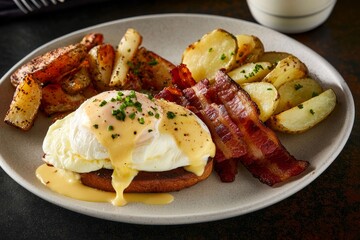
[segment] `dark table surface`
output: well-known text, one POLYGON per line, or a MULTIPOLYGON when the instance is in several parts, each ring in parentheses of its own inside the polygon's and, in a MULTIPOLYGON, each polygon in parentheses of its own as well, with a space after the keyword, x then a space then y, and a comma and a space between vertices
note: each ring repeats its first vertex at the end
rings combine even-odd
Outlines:
MULTIPOLYGON (((359 140, 360 126, 359 122, 360 86, 359 82, 360 70, 360 19, 357 11, 360 7, 360 1, 342 0, 337 3, 331 16, 323 25, 307 33, 289 35, 317 52, 330 62, 341 74, 351 89, 356 105, 356 117, 354 127, 349 140, 341 153, 325 172, 308 186, 285 200, 261 210, 241 216, 211 222, 186 225, 156 226, 129 224, 107 221, 75 213, 44 201, 23 188, 0 169, 0 239, 7 239, 174 239, 323 239, 360 239, 360 144, 359 140)), ((79 6, 23 17, 2 17, 0 24, 0 76, 4 75, 12 66, 34 49, 53 39, 82 28, 117 19, 148 14, 169 13, 203 13, 227 16, 254 22, 245 0, 235 1, 199 0, 168 1, 148 0, 135 0, 133 1, 108 1, 79 6)))

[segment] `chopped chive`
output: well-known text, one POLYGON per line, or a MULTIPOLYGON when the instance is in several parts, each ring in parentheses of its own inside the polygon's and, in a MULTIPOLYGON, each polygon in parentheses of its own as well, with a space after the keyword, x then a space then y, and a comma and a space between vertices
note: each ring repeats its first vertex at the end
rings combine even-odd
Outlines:
POLYGON ((145 122, 144 118, 140 117, 142 118, 138 118, 138 121, 140 124, 144 124, 145 122))
POLYGON ((107 102, 108 101, 104 100, 98 105, 101 107, 107 104, 107 102))
POLYGON ((134 105, 139 112, 142 112, 142 104, 139 102, 135 102, 134 105))
POLYGON ((300 103, 298 106, 299 109, 302 109, 303 107, 302 103, 301 105, 300 103))
POLYGON ((312 95, 312 97, 315 97, 319 95, 317 92, 313 92, 312 95))
POLYGON ((133 112, 128 115, 131 120, 132 118, 132 121, 135 117, 135 112, 133 112))
POLYGON ((153 58, 154 59, 151 59, 148 63, 148 65, 153 66, 157 65, 158 63, 158 61, 157 60, 153 58))
POLYGON ((114 130, 114 127, 111 125, 108 126, 108 131, 110 131, 114 130))
POLYGON ((147 95, 148 99, 153 100, 154 97, 152 96, 154 95, 148 94, 147 95))
POLYGON ((298 90, 302 88, 303 86, 300 84, 295 84, 294 86, 295 90, 298 90))
POLYGON ((167 114, 167 118, 172 119, 176 117, 174 116, 176 116, 174 112, 168 111, 167 114))

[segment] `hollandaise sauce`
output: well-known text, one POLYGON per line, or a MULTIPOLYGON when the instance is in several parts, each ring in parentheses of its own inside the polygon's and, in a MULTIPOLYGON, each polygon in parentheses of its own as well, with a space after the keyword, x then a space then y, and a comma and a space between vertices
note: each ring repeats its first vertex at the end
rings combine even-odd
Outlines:
POLYGON ((157 99, 153 99, 148 96, 131 91, 125 93, 119 91, 117 96, 107 97, 100 99, 96 99, 86 106, 85 111, 89 118, 90 124, 94 126, 92 130, 99 142, 107 148, 114 171, 112 177, 112 184, 116 192, 116 196, 112 203, 118 206, 122 206, 126 204, 126 200, 123 195, 124 190, 129 186, 131 182, 138 172, 133 166, 134 162, 132 158, 135 145, 141 145, 142 139, 148 139, 147 135, 153 137, 153 130, 163 135, 168 135, 176 141, 175 145, 188 159, 187 170, 192 172, 199 176, 203 174, 204 168, 207 162, 208 155, 210 148, 210 155, 214 155, 215 151, 215 147, 208 132, 204 131, 204 127, 197 121, 195 115, 188 110, 176 104, 162 100, 157 99))
POLYGON ((72 181, 73 177, 52 172, 45 166, 40 167, 37 172, 38 177, 50 188, 62 194, 79 199, 84 198, 89 201, 97 201, 97 197, 105 201, 110 201, 113 205, 122 206, 131 201, 149 202, 164 204, 172 201, 172 196, 165 194, 124 194, 124 190, 129 186, 139 171, 156 172, 166 171, 181 167, 199 176, 203 174, 208 158, 215 156, 215 145, 212 140, 208 128, 197 116, 187 109, 174 103, 159 99, 153 98, 147 95, 127 90, 129 91, 112 91, 104 92, 87 100, 76 110, 75 114, 69 114, 62 122, 55 123, 51 126, 45 139, 45 161, 58 168, 69 169, 73 172, 87 172, 96 170, 102 167, 113 169, 112 180, 112 185, 115 190, 116 194, 108 193, 85 187, 77 180, 72 181), (63 183, 68 187, 60 187, 63 183))
MULTIPOLYGON (((46 186, 53 191, 65 196, 80 200, 94 202, 111 202, 115 199, 116 195, 115 193, 102 191, 97 189, 86 186, 81 183, 79 174, 69 171, 53 167, 46 164, 43 164, 38 167, 36 171, 36 175, 39 180, 46 186)), ((128 202, 138 202, 146 204, 154 204, 163 205, 168 204, 172 202, 174 198, 171 194, 167 193, 124 193, 124 199, 128 202)))

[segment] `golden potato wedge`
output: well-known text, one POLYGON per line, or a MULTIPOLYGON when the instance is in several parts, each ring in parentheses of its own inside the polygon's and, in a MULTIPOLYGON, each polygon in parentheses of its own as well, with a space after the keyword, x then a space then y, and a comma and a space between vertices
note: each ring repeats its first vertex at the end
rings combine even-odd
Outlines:
POLYGON ((112 45, 108 44, 101 44, 103 45, 98 45, 94 47, 90 50, 88 54, 89 66, 89 71, 92 78, 95 86, 99 89, 104 90, 108 88, 109 86, 111 76, 115 59, 115 51, 112 45))
POLYGON ((31 76, 27 75, 24 80, 19 83, 14 94, 14 96, 6 115, 4 121, 8 124, 12 125, 23 130, 29 130, 33 125, 34 119, 36 118, 41 101, 42 96, 41 85, 35 80, 31 76))
POLYGON ((308 71, 307 68, 304 63, 303 63, 296 57, 291 55, 279 61, 275 68, 267 75, 264 77, 263 81, 272 83, 276 88, 279 88, 284 83, 293 79, 303 78, 307 75, 308 71))
POLYGON ((287 82, 280 86, 278 90, 280 97, 278 105, 275 114, 276 114, 291 108, 311 98, 320 94, 323 90, 318 81, 311 78, 302 78, 300 79, 295 79, 287 82))
POLYGON ((306 131, 313 127, 317 124, 325 119, 334 109, 336 105, 336 95, 332 89, 328 89, 320 94, 302 103, 297 106, 276 115, 273 115, 267 122, 270 127, 275 130, 288 133, 301 133, 306 131))
POLYGON ((60 78, 75 68, 77 68, 87 55, 87 49, 85 45, 81 44, 76 44, 56 49, 39 56, 33 59, 29 62, 22 66, 17 70, 10 76, 11 83, 16 87, 27 75, 31 74, 33 79, 41 83, 56 82, 60 78))
POLYGON ((172 79, 171 70, 175 68, 175 65, 160 56, 154 52, 150 51, 143 47, 141 47, 136 55, 134 59, 130 64, 130 70, 133 74, 131 75, 138 77, 141 82, 142 89, 147 90, 153 90, 157 91, 161 90, 165 87, 172 85, 172 79))
POLYGON ((98 45, 99 45, 103 44, 104 38, 103 34, 99 33, 89 33, 84 36, 80 42, 82 44, 86 46, 88 52, 91 48, 92 48, 98 45))
POLYGON ((264 48, 263 44, 259 38, 255 36, 251 35, 248 35, 242 34, 240 35, 236 35, 237 42, 238 46, 238 50, 236 56, 236 65, 238 66, 242 65, 246 63, 257 62, 259 58, 264 52, 264 48))
POLYGON ((126 84, 126 78, 129 68, 129 62, 131 62, 136 54, 137 51, 142 42, 142 37, 135 29, 129 28, 124 35, 118 45, 115 57, 115 61, 110 81, 109 85, 113 87, 118 86, 116 87, 121 87, 126 84))
POLYGON ((80 92, 89 86, 92 80, 89 73, 88 69, 89 67, 89 63, 88 61, 84 61, 79 68, 63 77, 59 82, 64 91, 68 93, 73 95, 78 93, 80 92))
POLYGON ((261 81, 271 70, 271 63, 267 62, 258 62, 254 63, 247 63, 239 67, 234 69, 228 73, 228 74, 233 80, 239 84, 248 83, 257 81, 261 81))
POLYGON ((55 113, 72 111, 77 109, 80 105, 80 104, 86 100, 86 97, 79 93, 74 95, 71 95, 65 92, 59 84, 49 84, 44 87, 42 91, 41 108, 45 114, 50 115, 55 113))
POLYGON ((241 84, 241 87, 249 94, 251 98, 257 105, 260 112, 259 119, 264 122, 270 118, 273 114, 277 106, 279 99, 279 95, 276 88, 270 83, 264 82, 254 82, 252 83, 247 83, 241 84))
POLYGON ((288 57, 293 54, 285 52, 267 51, 269 52, 265 52, 259 57, 258 61, 266 62, 270 62, 273 66, 276 66, 277 65, 279 61, 283 60, 283 59, 288 57))
POLYGON ((236 54, 238 51, 238 47, 236 37, 230 33, 222 29, 216 29, 206 34, 198 41, 193 43, 186 48, 182 55, 182 63, 185 64, 192 74, 192 76, 196 81, 200 81, 206 78, 212 81, 216 73, 219 69, 223 69, 227 70, 232 69, 236 62, 236 54))

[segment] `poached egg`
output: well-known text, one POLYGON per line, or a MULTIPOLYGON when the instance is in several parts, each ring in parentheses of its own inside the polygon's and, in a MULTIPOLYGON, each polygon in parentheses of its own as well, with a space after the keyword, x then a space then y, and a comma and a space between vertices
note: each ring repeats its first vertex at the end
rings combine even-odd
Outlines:
POLYGON ((44 160, 55 167, 79 173, 91 172, 104 168, 113 169, 112 184, 116 192, 116 196, 112 203, 118 206, 126 205, 123 193, 139 171, 157 172, 170 170, 181 167, 199 176, 202 174, 209 157, 215 156, 215 145, 212 140, 208 128, 197 116, 187 109, 174 103, 160 99, 156 99, 144 94, 129 90, 121 91, 114 90, 101 93, 87 100, 74 112, 62 119, 57 121, 50 126, 43 143, 44 160))

